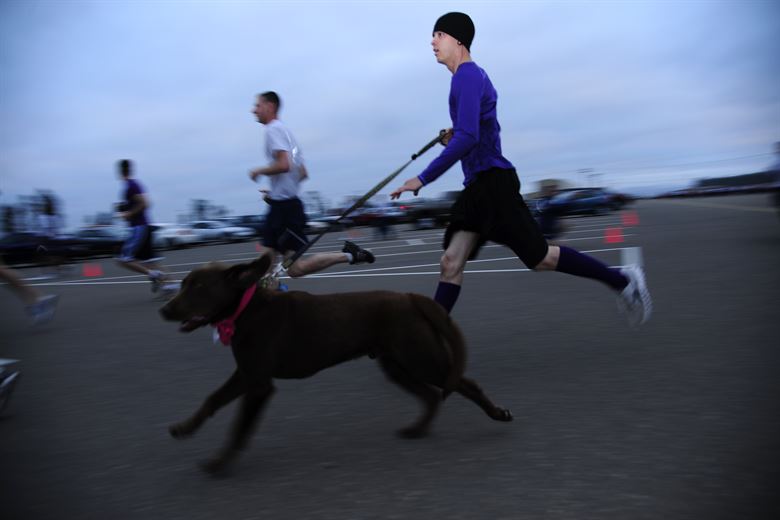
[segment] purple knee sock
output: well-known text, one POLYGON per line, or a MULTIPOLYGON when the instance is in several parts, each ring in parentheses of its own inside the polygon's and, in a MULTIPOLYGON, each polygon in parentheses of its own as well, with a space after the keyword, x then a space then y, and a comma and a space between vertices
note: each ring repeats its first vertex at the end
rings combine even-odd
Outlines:
POLYGON ((461 288, 460 285, 440 281, 437 288, 434 298, 434 300, 444 307, 447 312, 450 313, 456 302, 461 288))
POLYGON ((601 281, 608 285, 614 289, 619 291, 626 287, 628 281, 624 275, 617 269, 612 268, 592 257, 565 246, 560 246, 560 254, 556 271, 565 273, 577 276, 589 278, 601 281))

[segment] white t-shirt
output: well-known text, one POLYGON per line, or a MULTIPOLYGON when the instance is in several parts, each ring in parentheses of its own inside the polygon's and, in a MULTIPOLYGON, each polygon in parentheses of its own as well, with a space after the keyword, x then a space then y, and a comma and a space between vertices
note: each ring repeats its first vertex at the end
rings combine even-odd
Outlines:
POLYGON ((290 168, 288 172, 269 176, 271 185, 269 197, 275 200, 287 200, 298 196, 301 177, 300 166, 304 164, 303 155, 296 141, 285 125, 280 120, 276 119, 266 124, 266 154, 269 161, 274 161, 274 152, 281 151, 287 152, 290 168))

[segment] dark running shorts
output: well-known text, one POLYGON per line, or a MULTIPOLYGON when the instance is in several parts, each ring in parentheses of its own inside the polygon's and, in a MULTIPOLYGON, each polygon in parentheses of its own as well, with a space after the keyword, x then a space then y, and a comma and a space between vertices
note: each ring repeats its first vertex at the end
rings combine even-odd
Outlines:
POLYGON ((520 184, 515 170, 494 168, 478 174, 475 180, 465 187, 451 208, 450 223, 445 233, 444 248, 446 250, 454 233, 460 230, 476 232, 480 235, 478 242, 469 256, 469 260, 475 259, 481 247, 489 240, 509 247, 528 268, 533 268, 544 259, 548 250, 548 244, 536 221, 527 207, 520 193, 520 184))
POLYGON ((120 260, 127 262, 137 261, 146 262, 155 260, 152 242, 152 232, 148 225, 138 225, 130 227, 130 234, 123 244, 120 254, 120 260))
POLYGON ((263 235, 263 245, 284 254, 289 251, 296 251, 308 242, 305 232, 306 217, 304 211, 303 205, 299 198, 285 200, 268 200, 270 209, 266 217, 265 227, 263 235))

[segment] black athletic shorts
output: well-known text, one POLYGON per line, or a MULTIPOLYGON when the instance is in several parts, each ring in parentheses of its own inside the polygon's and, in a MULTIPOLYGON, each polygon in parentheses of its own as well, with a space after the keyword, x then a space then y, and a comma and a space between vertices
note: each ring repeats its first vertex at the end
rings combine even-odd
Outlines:
POLYGON ((147 262, 159 260, 154 254, 152 230, 148 225, 137 225, 130 228, 130 234, 123 244, 120 253, 119 259, 125 262, 147 262))
POLYGON ((488 240, 508 246, 521 260, 527 267, 532 268, 544 259, 548 250, 547 241, 520 194, 520 184, 515 170, 494 168, 478 174, 475 180, 465 187, 451 208, 450 223, 445 233, 444 242, 444 250, 448 247, 453 233, 460 230, 476 232, 480 235, 478 242, 469 256, 470 260, 476 258, 480 249, 488 240))
POLYGON ((306 218, 302 202, 297 198, 285 200, 274 200, 268 199, 270 209, 266 217, 265 227, 263 235, 263 245, 284 254, 289 251, 296 251, 308 242, 305 231, 306 218))

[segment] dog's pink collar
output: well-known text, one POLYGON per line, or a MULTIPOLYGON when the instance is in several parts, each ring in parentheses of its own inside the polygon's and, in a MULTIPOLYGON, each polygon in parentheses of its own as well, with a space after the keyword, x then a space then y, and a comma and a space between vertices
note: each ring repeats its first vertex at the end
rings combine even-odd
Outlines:
POLYGON ((252 284, 245 292, 236 311, 232 316, 213 325, 216 329, 218 333, 220 341, 226 346, 230 346, 232 337, 235 331, 235 321, 244 310, 253 296, 256 290, 256 284, 252 284))

